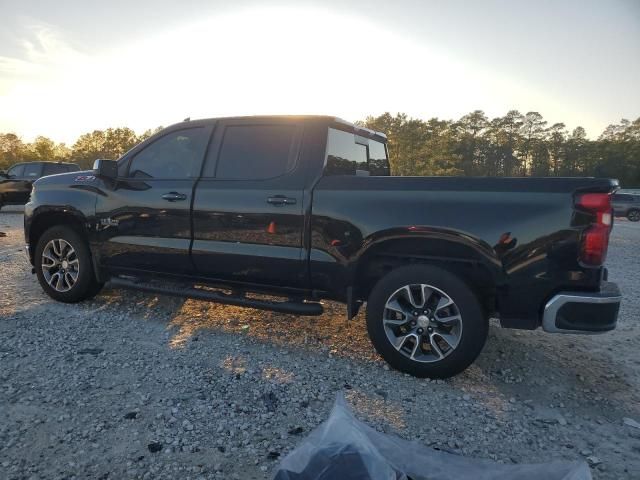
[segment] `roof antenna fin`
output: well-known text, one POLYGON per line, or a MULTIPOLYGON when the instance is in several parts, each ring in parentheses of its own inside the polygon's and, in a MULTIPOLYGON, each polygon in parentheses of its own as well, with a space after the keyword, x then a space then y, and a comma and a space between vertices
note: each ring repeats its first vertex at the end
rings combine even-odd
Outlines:
POLYGON ((190 117, 188 117, 183 120, 185 122, 186 122, 190 121, 190 117))

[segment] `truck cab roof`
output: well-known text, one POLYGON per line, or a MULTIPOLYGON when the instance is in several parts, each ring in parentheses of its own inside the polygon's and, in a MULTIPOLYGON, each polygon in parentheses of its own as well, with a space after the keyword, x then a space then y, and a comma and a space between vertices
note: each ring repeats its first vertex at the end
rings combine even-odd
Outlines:
POLYGON ((326 123, 327 127, 332 127, 351 132, 384 143, 388 142, 386 134, 360 126, 336 116, 316 115, 256 115, 254 116, 239 116, 217 117, 198 119, 186 119, 183 121, 167 127, 168 129, 181 128, 188 125, 200 124, 207 125, 221 121, 245 121, 250 122, 254 121, 258 122, 279 121, 290 121, 293 123, 326 123))

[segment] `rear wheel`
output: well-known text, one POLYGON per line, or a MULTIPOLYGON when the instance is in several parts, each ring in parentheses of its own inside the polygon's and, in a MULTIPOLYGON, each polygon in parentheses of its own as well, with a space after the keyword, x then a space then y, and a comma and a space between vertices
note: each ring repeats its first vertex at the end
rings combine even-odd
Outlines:
POLYGON ((631 209, 627 214, 627 215, 628 220, 635 222, 640 221, 640 210, 638 209, 631 209))
POLYGON ((367 328, 374 347, 391 366, 399 370, 419 377, 446 378, 453 376, 467 368, 478 356, 487 340, 488 322, 483 313, 480 303, 471 289, 455 275, 441 268, 421 265, 413 265, 399 268, 389 273, 378 282, 370 294, 367 307, 367 328))
POLYGON ((34 259, 36 273, 43 290, 53 299, 64 302, 72 303, 91 298, 99 292, 103 284, 96 280, 90 253, 87 243, 75 230, 66 226, 55 226, 44 232, 37 242, 34 259))

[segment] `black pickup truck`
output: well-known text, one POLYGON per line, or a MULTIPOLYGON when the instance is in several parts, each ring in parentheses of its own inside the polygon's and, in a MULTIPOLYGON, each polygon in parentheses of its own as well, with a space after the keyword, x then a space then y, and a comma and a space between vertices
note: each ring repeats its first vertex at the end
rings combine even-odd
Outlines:
POLYGON ((322 314, 322 298, 344 302, 350 319, 366 301, 366 327, 376 349, 394 368, 419 376, 449 377, 463 370, 477 358, 486 340, 489 318, 500 318, 501 326, 561 333, 602 332, 615 328, 621 295, 616 285, 607 281, 607 270, 603 267, 612 223, 611 194, 619 187, 615 180, 591 178, 528 178, 390 177, 385 135, 330 117, 315 116, 223 118, 181 122, 158 133, 114 161, 98 160, 93 171, 56 175, 38 180, 25 210, 25 235, 29 259, 44 291, 58 301, 75 302, 95 296, 106 281, 116 286, 303 315, 322 314))

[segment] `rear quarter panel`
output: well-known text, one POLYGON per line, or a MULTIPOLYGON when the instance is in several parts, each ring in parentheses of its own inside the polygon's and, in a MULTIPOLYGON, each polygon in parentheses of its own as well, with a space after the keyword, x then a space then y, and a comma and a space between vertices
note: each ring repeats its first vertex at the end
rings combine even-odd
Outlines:
MULTIPOLYGON (((578 244, 581 232, 589 222, 589 217, 574 212, 573 193, 581 184, 574 182, 541 182, 536 179, 491 179, 335 176, 322 178, 314 190, 309 253, 312 284, 314 288, 336 292, 343 290, 353 281, 358 262, 372 246, 393 239, 419 239, 424 242, 423 255, 467 260, 483 265, 490 273, 497 288, 499 309, 506 324, 513 318, 533 329, 537 326, 539 310, 545 299, 556 291, 566 288, 593 289, 599 285, 600 269, 585 269, 578 263, 578 244)), ((404 243, 396 242, 396 249, 404 243)))

